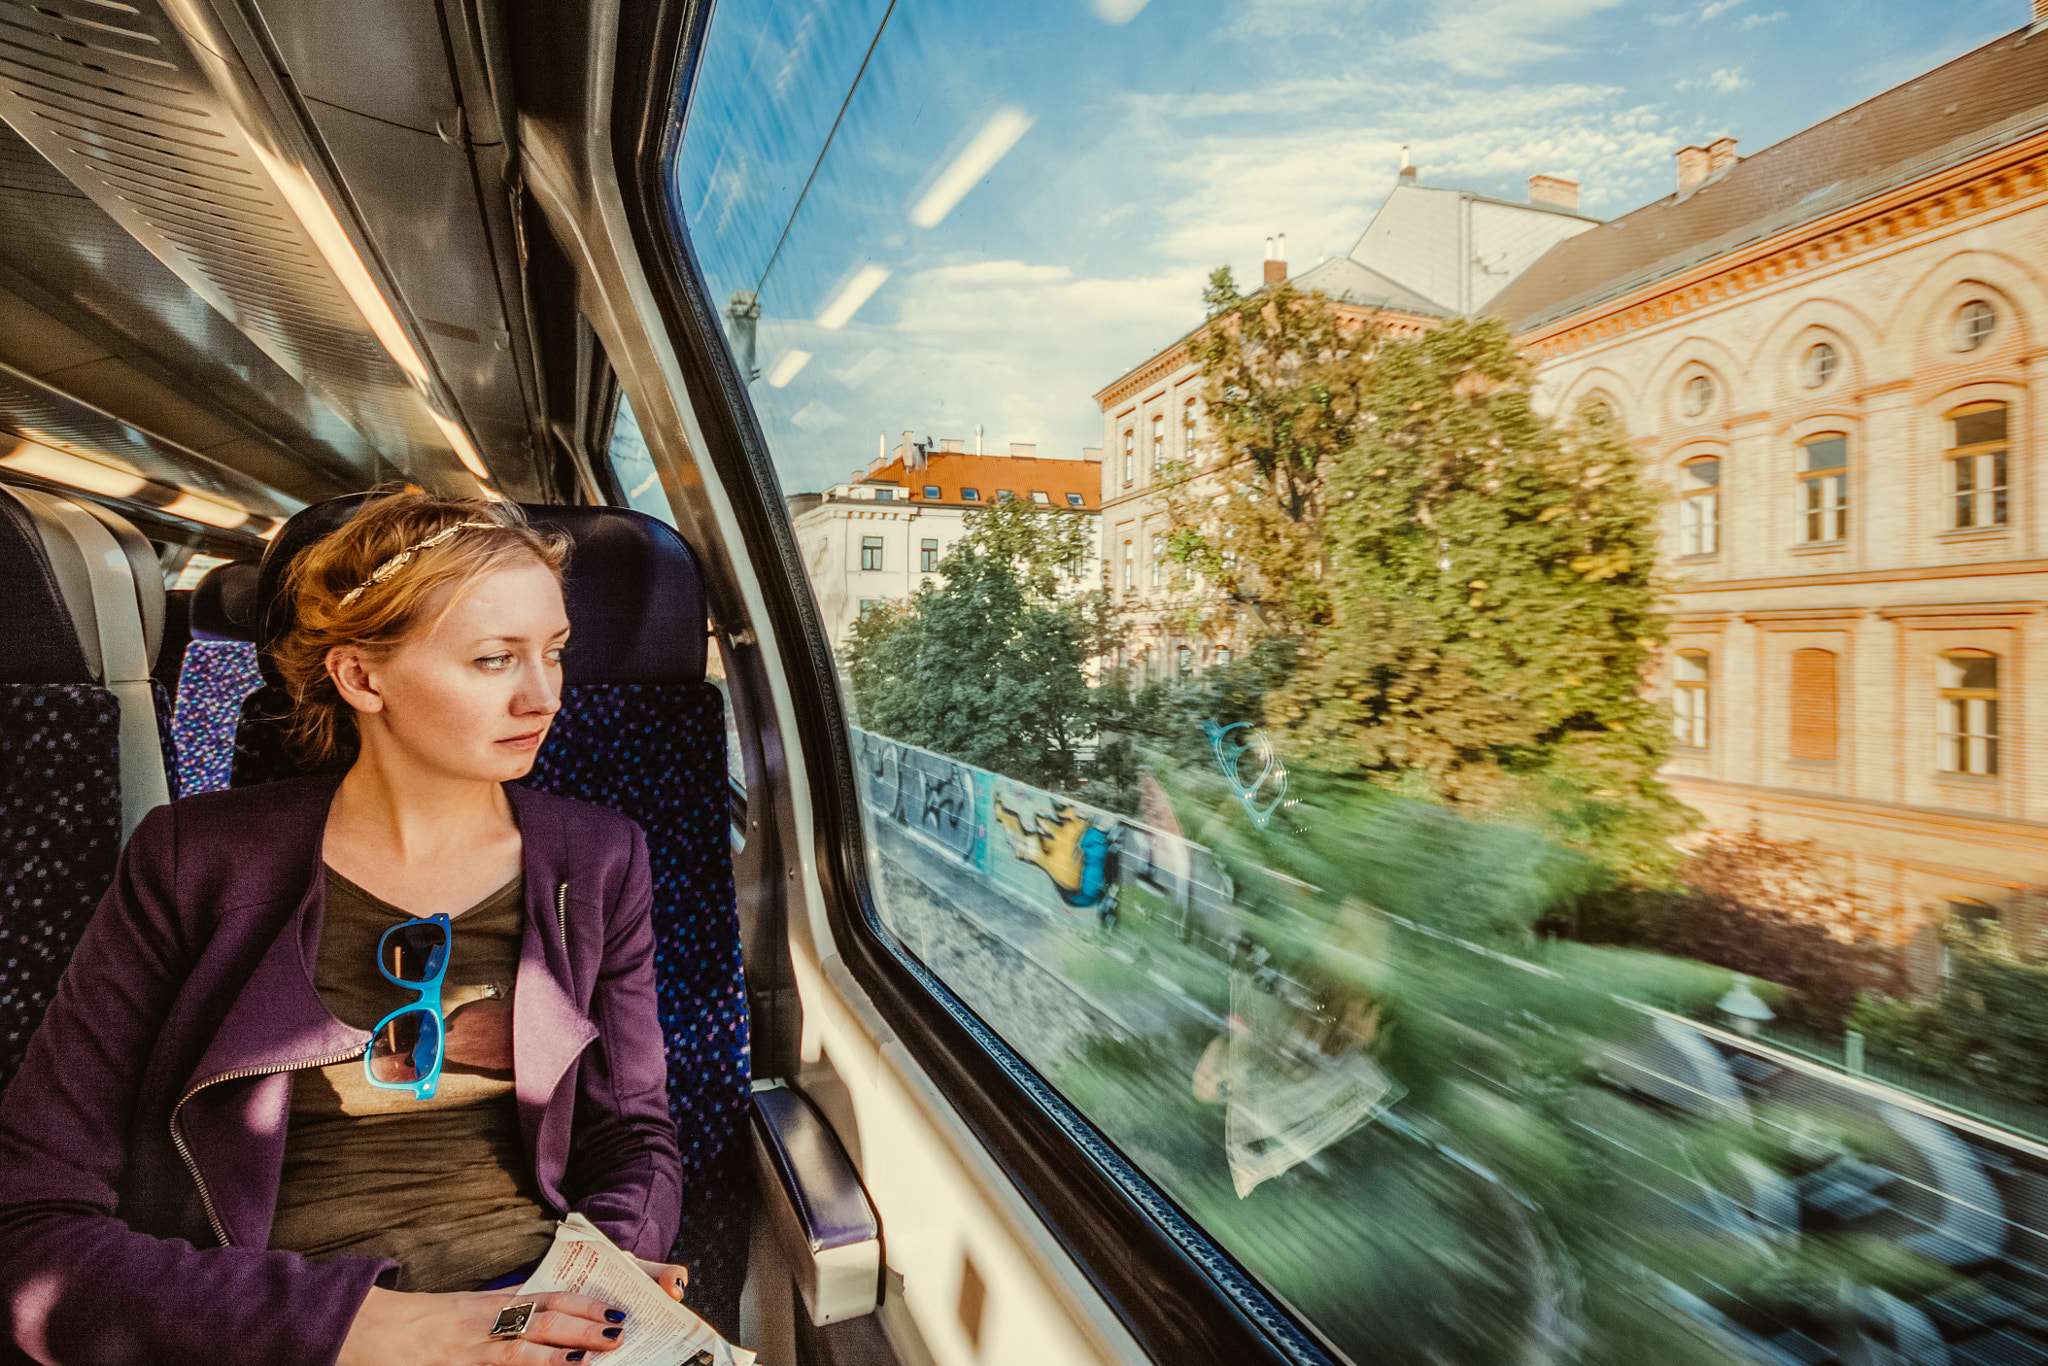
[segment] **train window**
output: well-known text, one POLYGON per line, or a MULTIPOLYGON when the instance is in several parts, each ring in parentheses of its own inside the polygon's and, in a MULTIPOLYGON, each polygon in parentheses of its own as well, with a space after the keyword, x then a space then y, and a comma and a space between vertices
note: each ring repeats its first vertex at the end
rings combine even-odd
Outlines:
POLYGON ((628 506, 674 525, 674 515, 631 402, 621 393, 611 435, 608 453, 616 483, 628 506))
POLYGON ((817 359, 748 390, 784 490, 843 501, 877 533, 907 517, 945 519, 942 556, 871 561, 834 521, 796 531, 820 604, 877 603, 838 651, 876 898, 867 932, 920 962, 1124 1162, 1115 1174, 1218 1246, 1219 1294, 1237 1265, 1351 1361, 1979 1359, 1994 1299, 2013 1359, 2048 1359, 2033 1189, 1997 1125, 2047 1138, 2047 967, 2024 939, 1956 953, 1955 993, 1914 965, 1954 877, 2039 901, 2027 670, 2048 646, 2041 582, 1986 529, 2023 519, 2027 423, 1969 425, 2042 381, 2015 358, 2037 333, 2048 181, 2023 173, 2048 58, 2021 0, 1865 24, 1822 6, 1418 6, 1381 31, 1381 8, 1302 0, 1101 0, 1057 7, 720 0, 707 22, 669 184, 715 305, 757 300, 759 354, 817 359), (1891 397, 1884 418, 1829 409, 1842 357, 1793 345, 1818 318, 1857 319, 1856 390, 1891 397), (972 481, 956 507, 874 508, 857 489, 865 478, 972 481), (1556 410, 1591 385, 1628 400, 1629 430, 1556 410), (1854 54, 1817 83, 1787 53, 1854 54), (1403 78, 1376 87, 1357 73, 1391 56, 1403 78), (946 427, 914 434, 888 455, 908 412, 946 427), (1871 544, 1850 537, 1851 472, 1871 544), (1739 117, 1743 138, 1685 139, 1739 117))

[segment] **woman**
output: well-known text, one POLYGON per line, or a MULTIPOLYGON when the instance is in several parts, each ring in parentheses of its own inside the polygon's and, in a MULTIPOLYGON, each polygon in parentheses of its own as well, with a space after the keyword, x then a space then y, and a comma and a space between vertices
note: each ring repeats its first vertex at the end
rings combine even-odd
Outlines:
MULTIPOLYGON (((566 544, 533 531, 513 506, 403 493, 372 499, 349 524, 302 552, 287 581, 296 623, 273 654, 294 701, 293 738, 319 776, 185 799, 143 820, 0 1109, 0 1281, 15 1342, 37 1361, 88 1364, 185 1362, 429 1366, 587 1361, 630 1340, 633 1325, 604 1303, 544 1295, 518 1338, 493 1338, 518 1282, 548 1247, 555 1217, 579 1209, 629 1253, 664 1257, 677 1228, 680 1175, 654 998, 648 857, 640 829, 614 812, 507 785, 529 772, 560 702, 561 654, 570 634, 560 584, 566 544)), ((679 1299, 682 1268, 642 1262, 679 1299)))

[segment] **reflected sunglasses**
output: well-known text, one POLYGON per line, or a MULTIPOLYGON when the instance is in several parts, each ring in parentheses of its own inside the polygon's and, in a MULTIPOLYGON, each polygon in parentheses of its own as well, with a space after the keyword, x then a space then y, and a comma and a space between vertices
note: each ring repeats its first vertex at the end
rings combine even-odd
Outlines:
POLYGON ((445 1021, 441 1003, 442 986, 453 946, 449 916, 439 914, 390 927, 379 940, 378 967, 389 982, 417 993, 420 999, 385 1016, 375 1027, 363 1057, 368 1084, 383 1089, 410 1091, 417 1101, 435 1096, 444 1062, 445 1021))

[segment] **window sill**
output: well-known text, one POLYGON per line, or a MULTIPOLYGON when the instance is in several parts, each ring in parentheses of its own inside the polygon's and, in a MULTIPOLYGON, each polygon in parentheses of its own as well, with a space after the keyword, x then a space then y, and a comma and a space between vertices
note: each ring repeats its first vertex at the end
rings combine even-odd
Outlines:
POLYGON ((1721 558, 1718 551, 1688 555, 1674 556, 1673 563, 1683 565, 1705 564, 1717 562, 1721 558))
POLYGON ((1996 788, 2001 785, 2002 779, 2000 775, 1985 775, 1945 772, 1938 772, 1935 776, 1935 781, 1938 785, 1977 789, 1996 788))
POLYGON ((1667 752, 1672 758, 1707 758, 1711 752, 1710 747, 1698 747, 1674 743, 1667 752))
POLYGON ((1981 541, 2003 541, 2009 539, 2011 532, 2010 526, 1996 526, 1987 528, 1970 528, 1940 532, 1936 534, 1936 540, 1945 543, 1965 543, 1981 541))
POLYGON ((1802 556, 1841 553, 1847 551, 1848 543, 1843 540, 1812 543, 1799 543, 1791 547, 1791 553, 1796 556, 1802 556))
POLYGON ((1821 772, 1834 772, 1839 770, 1839 760, 1830 759, 1826 760, 1789 758, 1784 761, 1788 768, 1802 771, 1821 772))

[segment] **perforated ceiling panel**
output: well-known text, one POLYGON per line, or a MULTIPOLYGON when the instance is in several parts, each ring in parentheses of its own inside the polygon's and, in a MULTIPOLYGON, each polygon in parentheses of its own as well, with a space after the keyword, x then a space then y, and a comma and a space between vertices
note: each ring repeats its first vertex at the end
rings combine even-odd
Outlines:
POLYGON ((202 63, 163 9, 150 0, 59 0, 35 5, 0 0, 0 117, 294 377, 332 406, 391 463, 423 482, 451 488, 473 487, 431 416, 426 382, 417 383, 393 360, 329 263, 339 234, 327 224, 329 254, 325 257, 278 181, 301 176, 295 158, 254 140, 262 135, 258 119, 236 119, 235 67, 211 51, 202 63))

